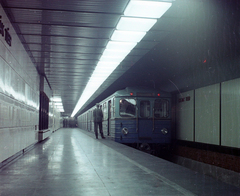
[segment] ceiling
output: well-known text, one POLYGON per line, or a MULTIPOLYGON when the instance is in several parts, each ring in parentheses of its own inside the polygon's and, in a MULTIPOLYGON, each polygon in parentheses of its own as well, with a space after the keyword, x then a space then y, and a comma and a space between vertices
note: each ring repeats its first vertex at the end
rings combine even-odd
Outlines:
MULTIPOLYGON (((143 39, 131 52, 84 106, 86 108, 117 90, 129 86, 144 86, 157 88, 171 92, 181 92, 240 77, 240 52, 239 48, 240 40, 240 3, 236 0, 223 1, 217 0, 213 1, 201 0, 176 0, 168 11, 158 21, 143 39)), ((61 96, 65 112, 62 115, 71 115, 74 108, 86 85, 109 39, 129 0, 25 0, 21 1, 11 0, 1 0, 1 3, 33 62, 40 74, 44 75, 53 91, 53 96, 61 96)))

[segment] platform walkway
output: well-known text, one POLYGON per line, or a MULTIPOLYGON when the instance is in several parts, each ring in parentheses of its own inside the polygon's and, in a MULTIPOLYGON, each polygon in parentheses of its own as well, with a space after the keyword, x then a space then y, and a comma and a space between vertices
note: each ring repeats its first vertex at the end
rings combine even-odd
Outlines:
POLYGON ((50 138, 43 142, 35 145, 34 149, 24 155, 9 165, 0 170, 0 196, 96 196, 160 196, 190 195, 217 196, 240 195, 240 189, 195 172, 188 169, 153 156, 114 142, 108 139, 95 139, 93 134, 79 129, 69 129, 61 129, 52 134, 50 138))

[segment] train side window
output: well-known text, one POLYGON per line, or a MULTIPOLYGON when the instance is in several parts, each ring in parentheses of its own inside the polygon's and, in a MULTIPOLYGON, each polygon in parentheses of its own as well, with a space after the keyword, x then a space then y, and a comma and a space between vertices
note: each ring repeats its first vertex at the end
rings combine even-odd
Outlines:
POLYGON ((132 99, 120 99, 119 106, 119 108, 120 116, 125 117, 135 117, 136 113, 136 100, 132 99))
POLYGON ((144 100, 145 101, 140 101, 140 117, 147 118, 145 117, 150 117, 150 101, 144 100))
POLYGON ((108 102, 108 119, 111 119, 112 117, 112 104, 110 99, 108 102))
POLYGON ((169 117, 169 100, 163 99, 156 99, 154 103, 154 117, 157 118, 165 118, 169 117))
POLYGON ((112 105, 112 117, 115 117, 115 98, 113 98, 112 105))
POLYGON ((105 102, 103 105, 103 117, 105 121, 108 117, 107 109, 106 104, 105 102))

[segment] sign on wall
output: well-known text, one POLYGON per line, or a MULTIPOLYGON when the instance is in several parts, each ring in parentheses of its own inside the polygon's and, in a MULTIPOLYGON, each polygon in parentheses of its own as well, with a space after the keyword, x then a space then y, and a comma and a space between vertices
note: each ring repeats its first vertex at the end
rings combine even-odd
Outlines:
POLYGON ((12 38, 9 32, 9 28, 5 28, 5 26, 2 21, 1 19, 2 17, 0 14, 0 35, 2 35, 2 37, 5 37, 5 40, 8 45, 11 46, 12 38))
POLYGON ((187 101, 190 101, 190 96, 186 96, 188 97, 179 98, 178 100, 179 104, 181 102, 187 101))

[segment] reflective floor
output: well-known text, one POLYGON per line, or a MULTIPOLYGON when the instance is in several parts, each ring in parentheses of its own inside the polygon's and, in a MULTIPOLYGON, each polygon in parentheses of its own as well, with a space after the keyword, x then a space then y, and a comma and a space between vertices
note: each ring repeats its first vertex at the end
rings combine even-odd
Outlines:
POLYGON ((37 144, 35 148, 8 166, 0 170, 0 196, 13 196, 17 195, 24 196, 113 196, 136 196, 159 195, 163 196, 176 195, 225 195, 240 195, 240 189, 215 180, 215 179, 197 173, 177 165, 153 156, 114 142, 107 139, 102 139, 96 140, 93 134, 77 129, 61 129, 56 132, 47 140, 41 143, 37 144))

